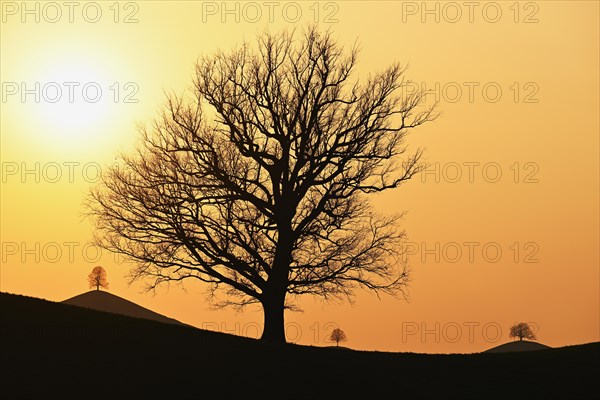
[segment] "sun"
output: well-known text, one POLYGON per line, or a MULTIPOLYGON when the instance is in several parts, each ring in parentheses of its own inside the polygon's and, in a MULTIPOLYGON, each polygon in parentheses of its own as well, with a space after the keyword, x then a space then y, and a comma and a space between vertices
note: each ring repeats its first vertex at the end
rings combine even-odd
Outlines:
MULTIPOLYGON (((56 29, 47 35, 37 32, 29 47, 15 47, 12 51, 12 62, 8 68, 2 68, 4 86, 10 89, 9 96, 3 105, 4 125, 3 131, 8 132, 3 139, 23 148, 34 148, 46 157, 96 157, 104 151, 117 149, 124 137, 127 141, 131 131, 135 131, 136 118, 141 102, 137 73, 131 69, 125 50, 109 45, 109 36, 72 35, 72 29, 56 29)), ((34 31, 40 27, 34 26, 34 31)))
POLYGON ((57 139, 78 141, 87 139, 110 117, 112 92, 110 84, 100 69, 91 64, 79 61, 68 60, 52 64, 45 68, 40 81, 35 83, 33 88, 36 92, 37 113, 41 123, 46 127, 48 133, 57 139))

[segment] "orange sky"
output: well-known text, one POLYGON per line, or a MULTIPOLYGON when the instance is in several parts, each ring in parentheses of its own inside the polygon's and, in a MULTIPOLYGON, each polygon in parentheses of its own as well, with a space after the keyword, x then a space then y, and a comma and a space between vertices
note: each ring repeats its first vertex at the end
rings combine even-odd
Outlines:
POLYGON ((507 327, 518 321, 532 322, 542 343, 555 347, 599 340, 599 22, 598 1, 482 2, 401 2, 388 1, 292 2, 183 2, 171 1, 105 2, 76 2, 72 9, 62 3, 1 1, 0 78, 2 85, 1 114, 1 257, 0 290, 59 301, 87 290, 87 275, 98 263, 107 269, 111 292, 161 313, 196 326, 255 336, 262 317, 260 309, 249 309, 243 314, 208 308, 202 287, 195 283, 161 289, 155 296, 141 293, 142 284, 126 285, 127 265, 91 247, 92 223, 83 217, 83 199, 102 168, 115 161, 115 154, 132 148, 136 139, 136 123, 149 123, 164 100, 163 91, 181 91, 190 85, 195 61, 200 54, 231 48, 267 28, 274 30, 316 22, 331 28, 339 41, 349 46, 358 38, 362 50, 358 72, 363 77, 396 61, 410 64, 407 77, 430 90, 427 102, 439 101, 443 117, 411 133, 409 142, 413 148, 424 147, 432 169, 400 188, 372 198, 379 209, 391 212, 407 210, 404 225, 409 237, 406 247, 414 274, 408 302, 359 292, 353 304, 324 304, 309 297, 300 302, 305 312, 287 314, 288 339, 303 344, 324 345, 327 334, 337 325, 347 333, 349 348, 395 351, 442 352, 477 352, 509 340, 507 327))

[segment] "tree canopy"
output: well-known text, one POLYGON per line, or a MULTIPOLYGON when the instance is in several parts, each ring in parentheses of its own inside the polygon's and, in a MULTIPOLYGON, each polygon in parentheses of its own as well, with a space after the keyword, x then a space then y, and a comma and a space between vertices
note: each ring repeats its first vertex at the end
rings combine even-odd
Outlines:
POLYGON ((330 340, 336 342, 336 346, 339 346, 339 343, 347 341, 347 337, 345 333, 341 329, 337 328, 335 328, 332 332, 330 336, 330 340))
POLYGON ((536 336, 533 331, 527 323, 521 322, 511 326, 509 336, 511 338, 517 338, 521 341, 524 339, 537 340, 536 336))
POLYGON ((100 266, 95 266, 91 272, 88 276, 89 289, 91 289, 95 287, 97 291, 101 288, 106 289, 110 288, 107 280, 107 276, 106 272, 104 268, 100 266))

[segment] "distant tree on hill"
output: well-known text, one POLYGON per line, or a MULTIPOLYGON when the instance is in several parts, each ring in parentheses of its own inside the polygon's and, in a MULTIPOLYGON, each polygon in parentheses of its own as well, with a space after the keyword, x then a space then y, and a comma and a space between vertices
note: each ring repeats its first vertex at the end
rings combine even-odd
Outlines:
POLYGON ((340 329, 339 328, 335 328, 332 332, 329 339, 336 342, 336 346, 339 346, 339 342, 344 342, 348 339, 347 338, 346 334, 340 329))
POLYGON ((100 266, 96 266, 88 276, 89 288, 96 288, 96 290, 100 290, 100 288, 108 289, 109 286, 105 269, 100 266))
POLYGON ((517 338, 521 341, 524 339, 537 340, 536 336, 528 324, 523 322, 521 323, 517 323, 510 328, 509 338, 517 338))

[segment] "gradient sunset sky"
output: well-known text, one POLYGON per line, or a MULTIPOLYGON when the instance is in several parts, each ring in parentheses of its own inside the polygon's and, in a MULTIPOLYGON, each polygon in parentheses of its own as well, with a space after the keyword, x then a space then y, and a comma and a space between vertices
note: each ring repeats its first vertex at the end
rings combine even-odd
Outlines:
POLYGON ((599 3, 595 1, 479 2, 364 1, 230 2, 191 1, 77 2, 67 7, 63 2, 3 1, 0 37, 1 125, 1 253, 0 291, 60 301, 88 290, 86 277, 96 264, 106 268, 111 292, 175 319, 200 327, 257 337, 262 314, 259 308, 249 308, 241 315, 229 309, 211 311, 202 286, 192 281, 160 290, 154 295, 142 293, 142 283, 127 285, 128 264, 91 246, 93 223, 84 217, 83 201, 102 169, 135 146, 138 124, 149 124, 163 105, 166 92, 181 93, 191 85, 195 62, 200 55, 232 49, 267 29, 274 31, 317 23, 349 48, 357 39, 361 49, 356 77, 364 78, 396 61, 410 65, 405 77, 430 91, 426 103, 438 102, 442 117, 412 132, 407 140, 412 149, 424 147, 429 169, 400 188, 371 198, 378 209, 389 213, 407 211, 403 224, 409 238, 405 246, 413 272, 409 301, 359 292, 353 306, 346 303, 325 304, 309 297, 299 303, 305 312, 286 314, 288 340, 309 345, 331 345, 325 339, 335 326, 345 330, 350 348, 370 350, 429 352, 478 352, 508 341, 508 327, 515 322, 531 322, 541 343, 554 347, 600 340, 599 213, 599 3))

